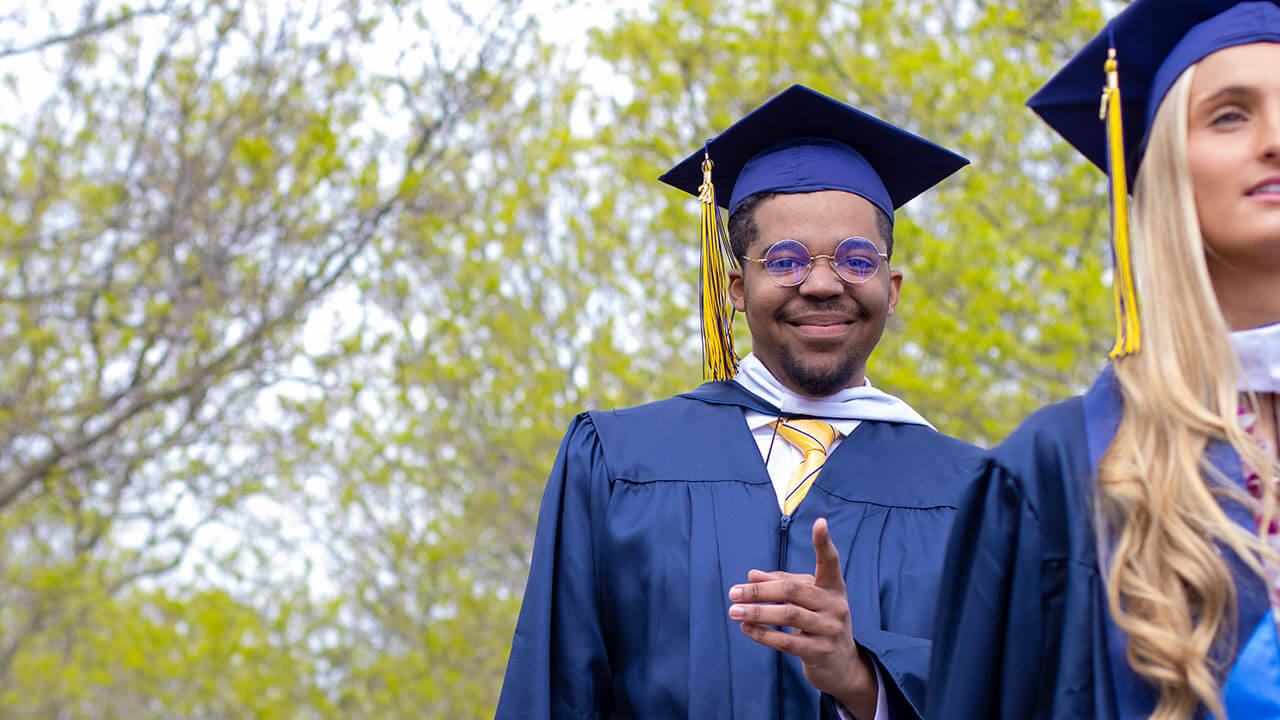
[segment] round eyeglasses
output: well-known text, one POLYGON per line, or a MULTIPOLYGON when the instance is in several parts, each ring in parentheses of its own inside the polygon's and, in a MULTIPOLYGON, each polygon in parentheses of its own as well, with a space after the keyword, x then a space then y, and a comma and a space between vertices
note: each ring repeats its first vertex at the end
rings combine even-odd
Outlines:
POLYGON ((795 240, 782 240, 771 246, 761 258, 744 258, 747 260, 761 264, 770 278, 779 286, 790 287, 803 283, 809 275, 814 260, 826 259, 835 272, 844 282, 861 285, 877 273, 881 260, 888 261, 888 256, 878 251, 876 245, 866 238, 853 237, 843 240, 832 255, 811 255, 805 245, 795 240))

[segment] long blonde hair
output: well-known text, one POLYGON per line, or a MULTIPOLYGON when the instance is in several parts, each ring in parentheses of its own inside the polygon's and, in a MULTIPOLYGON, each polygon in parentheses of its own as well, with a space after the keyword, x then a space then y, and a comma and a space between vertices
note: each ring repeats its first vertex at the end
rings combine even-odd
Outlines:
MULTIPOLYGON (((1114 363, 1125 407, 1120 427, 1098 467, 1098 505, 1106 531, 1115 541, 1106 585, 1111 616, 1128 637, 1127 658, 1131 667, 1160 691, 1153 719, 1191 718, 1202 704, 1223 719, 1219 682, 1225 668, 1215 666, 1212 652, 1235 636, 1236 587, 1218 545, 1231 549, 1262 577, 1261 557, 1277 557, 1258 536, 1244 531, 1221 509, 1217 497, 1227 495, 1253 506, 1247 496, 1233 489, 1204 458, 1209 441, 1224 440, 1265 478, 1280 469, 1239 426, 1238 364, 1230 347, 1227 325, 1210 282, 1187 158, 1188 109, 1194 65, 1173 85, 1157 113, 1134 190, 1133 226, 1136 271, 1141 294, 1142 350, 1114 363)), ((1269 522, 1276 510, 1276 492, 1264 482, 1263 518, 1269 522)), ((1248 395, 1245 403, 1257 409, 1256 396, 1248 395)))

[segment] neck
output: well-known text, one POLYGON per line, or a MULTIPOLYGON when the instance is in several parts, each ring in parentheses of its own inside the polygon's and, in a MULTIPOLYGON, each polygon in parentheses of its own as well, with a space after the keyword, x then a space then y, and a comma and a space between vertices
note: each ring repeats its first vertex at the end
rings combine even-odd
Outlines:
POLYGON ((1243 330, 1280 322, 1280 281, 1273 272, 1244 269, 1237 267, 1225 267, 1221 264, 1209 262, 1209 271, 1219 305, 1230 330, 1243 330))
POLYGON ((819 400, 832 397, 839 393, 840 391, 855 387, 861 387, 865 385, 865 380, 860 374, 856 380, 836 389, 831 393, 825 395, 813 394, 800 389, 790 382, 783 382, 784 387, 797 395, 805 398, 819 400))

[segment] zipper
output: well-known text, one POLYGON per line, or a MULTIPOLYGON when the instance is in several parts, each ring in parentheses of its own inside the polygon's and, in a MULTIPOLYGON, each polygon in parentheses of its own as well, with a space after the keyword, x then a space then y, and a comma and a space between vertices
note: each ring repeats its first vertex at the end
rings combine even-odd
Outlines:
MULTIPOLYGON (((778 720, 785 720, 788 706, 784 691, 784 672, 785 658, 783 653, 776 651, 776 680, 777 704, 779 715, 778 720)), ((789 536, 789 527, 791 523, 792 517, 784 513, 780 518, 779 527, 779 540, 777 570, 786 571, 786 564, 789 536)))
POLYGON ((782 514, 779 526, 780 533, 779 538, 779 552, 777 566, 778 570, 782 571, 786 571, 786 564, 789 536, 789 527, 792 519, 790 515, 782 514))

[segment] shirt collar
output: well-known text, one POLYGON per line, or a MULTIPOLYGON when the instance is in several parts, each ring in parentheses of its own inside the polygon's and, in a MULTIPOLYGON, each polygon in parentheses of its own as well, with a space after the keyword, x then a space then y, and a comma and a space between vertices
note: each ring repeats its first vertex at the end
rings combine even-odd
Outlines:
MULTIPOLYGON (((744 414, 749 430, 754 432, 778 420, 778 416, 761 413, 750 409, 745 409, 744 414)), ((816 418, 828 423, 837 431, 839 437, 846 437, 860 424, 861 420, 851 419, 825 418, 816 418)))
POLYGON ((1236 354, 1242 373, 1238 381, 1238 386, 1241 391, 1251 390, 1256 393, 1280 393, 1280 322, 1268 325, 1229 333, 1230 341, 1236 354))

